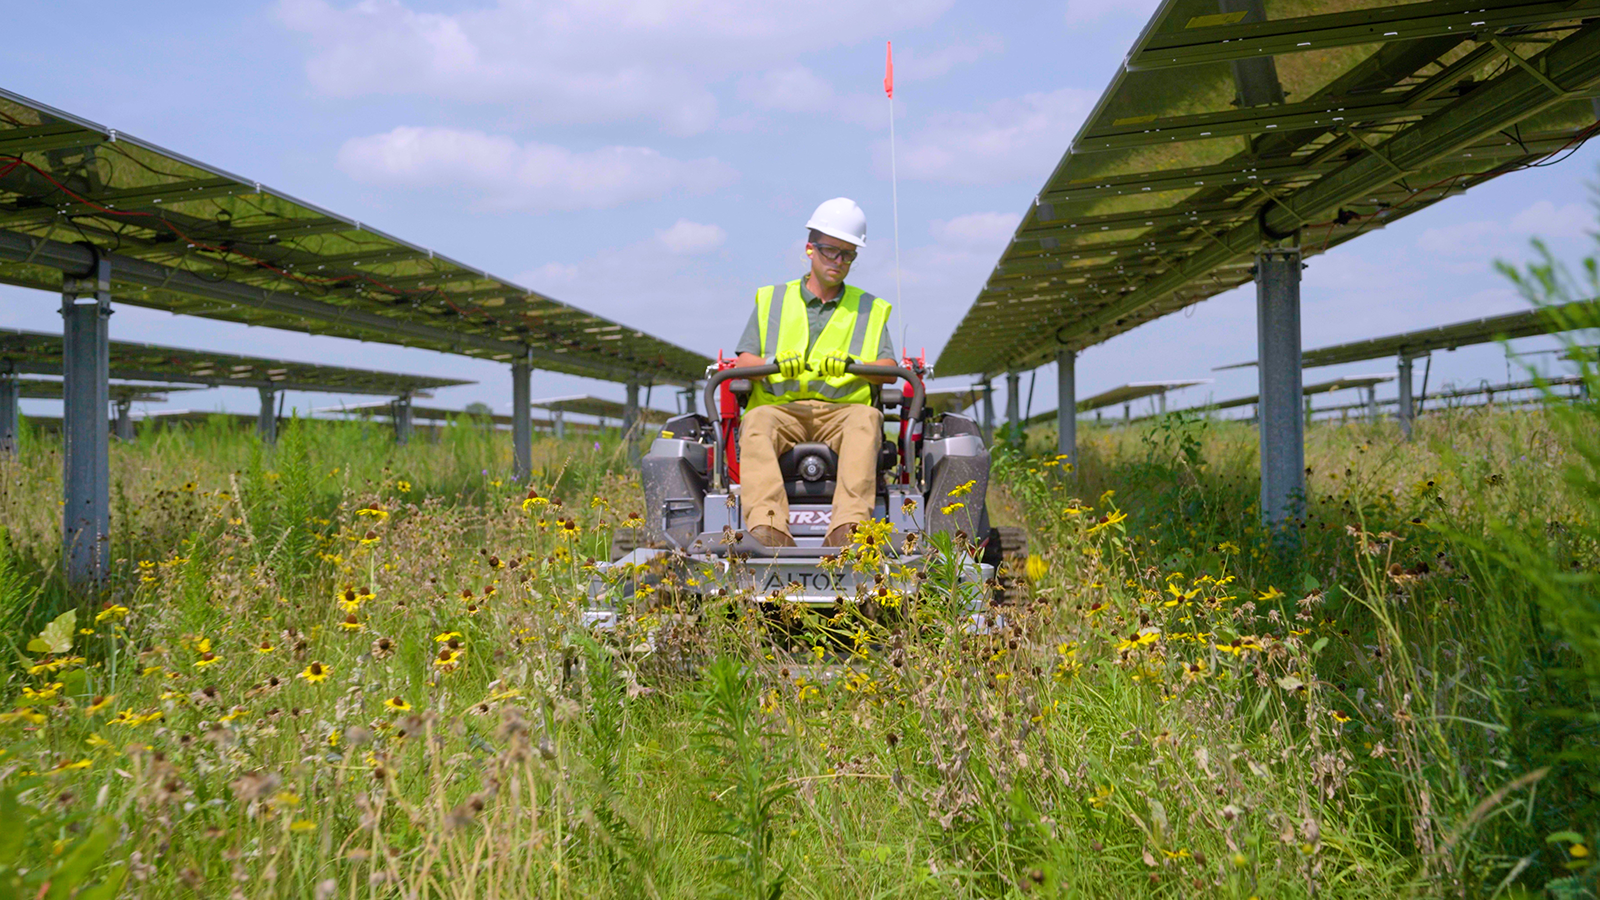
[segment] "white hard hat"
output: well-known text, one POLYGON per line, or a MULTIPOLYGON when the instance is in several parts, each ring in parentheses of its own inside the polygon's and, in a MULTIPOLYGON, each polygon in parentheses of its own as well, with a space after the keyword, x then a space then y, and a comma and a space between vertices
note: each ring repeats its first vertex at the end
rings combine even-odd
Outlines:
POLYGON ((852 200, 841 197, 828 200, 818 206, 805 227, 861 247, 866 243, 866 217, 861 208, 852 200))

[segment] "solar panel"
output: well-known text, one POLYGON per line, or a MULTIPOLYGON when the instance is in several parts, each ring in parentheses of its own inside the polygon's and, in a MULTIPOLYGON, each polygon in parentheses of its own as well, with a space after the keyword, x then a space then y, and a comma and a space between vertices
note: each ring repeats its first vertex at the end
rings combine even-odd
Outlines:
POLYGON ((1215 0, 1166 0, 1159 9, 1021 222, 993 272, 936 363, 941 375, 988 375, 1037 367, 1064 350, 1079 350, 1249 281, 1256 249, 1297 235, 1303 255, 1314 255, 1499 175, 1535 165, 1586 140, 1597 130, 1594 97, 1600 68, 1600 0, 1558 3, 1523 0, 1435 0, 1399 4, 1357 0, 1229 0, 1220 14, 1215 0))
MULTIPOLYGON (((465 424, 475 419, 488 421, 497 426, 510 426, 513 421, 513 416, 501 414, 484 414, 458 409, 411 404, 411 415, 414 421, 440 423, 452 420, 465 424)), ((386 417, 393 418, 394 407, 392 403, 378 402, 348 406, 320 408, 315 412, 386 417)), ((594 423, 570 422, 565 426, 579 433, 597 431, 600 427, 594 423)), ((552 429, 555 424, 551 419, 531 418, 531 422, 534 428, 552 429)))
POLYGON ((622 324, 594 315, 228 172, 6 91, 0 91, 0 282, 53 291, 61 289, 62 271, 86 271, 97 257, 112 261, 113 295, 118 302, 240 323, 406 345, 509 362, 527 359, 537 368, 616 381, 690 383, 703 377, 709 358, 622 324))
MULTIPOLYGON (((1557 333, 1600 320, 1600 303, 1581 301, 1546 309, 1533 309, 1516 313, 1476 319, 1399 334, 1319 348, 1302 353, 1302 367, 1311 368, 1406 355, 1417 358, 1435 350, 1453 350, 1459 347, 1517 338, 1557 333)), ((1216 371, 1254 366, 1256 361, 1252 361, 1220 367, 1216 371)))
MULTIPOLYGON (((1077 402, 1076 407, 1077 412, 1088 412, 1159 395, 1193 386, 1210 383, 1209 379, 1182 381, 1149 381, 1133 382, 1113 388, 1077 402)), ((1027 417, 1026 424, 1040 424, 1056 420, 1059 414, 1056 409, 1027 417)))
MULTIPOLYGON (((624 404, 614 400, 586 395, 575 395, 570 396, 531 401, 531 407, 547 409, 553 412, 568 413, 620 420, 624 417, 626 408, 624 404)), ((641 406, 638 411, 641 421, 652 424, 662 424, 674 414, 648 407, 641 406)))
MULTIPOLYGON (((1380 375, 1352 376, 1303 386, 1302 393, 1308 397, 1349 389, 1374 387, 1379 384, 1394 380, 1396 375, 1380 375)), ((1217 410, 1237 408, 1259 403, 1259 395, 1251 395, 1195 407, 1199 409, 1217 410)))
MULTIPOLYGON (((124 341, 110 341, 109 348, 111 378, 164 381, 213 387, 228 386, 337 393, 426 396, 427 390, 474 383, 468 381, 224 354, 124 341)), ((63 345, 61 335, 0 328, 0 373, 62 375, 63 345)))
POLYGON ((936 413, 958 413, 981 402, 985 393, 982 385, 967 388, 928 390, 925 395, 924 408, 936 413))
MULTIPOLYGON (((169 385, 120 383, 109 384, 109 396, 115 402, 165 402, 167 394, 196 389, 169 385)), ((37 379, 17 379, 18 396, 23 399, 61 400, 64 394, 64 383, 60 381, 37 379)))

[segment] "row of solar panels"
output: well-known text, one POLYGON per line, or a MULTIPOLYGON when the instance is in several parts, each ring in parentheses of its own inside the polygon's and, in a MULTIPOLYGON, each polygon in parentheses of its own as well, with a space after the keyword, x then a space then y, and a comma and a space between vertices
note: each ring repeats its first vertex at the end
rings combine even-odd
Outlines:
POLYGON ((0 282, 59 292, 65 273, 88 271, 97 260, 109 259, 116 302, 240 323, 411 346, 508 362, 526 362, 537 368, 619 382, 689 384, 703 377, 709 358, 656 337, 566 304, 254 182, 12 93, 0 91, 0 282))
POLYGON ((979 295, 936 361, 939 374, 991 376, 1030 369, 1250 281, 1255 251, 1280 241, 1295 242, 1310 257, 1485 181, 1537 163, 1582 143, 1598 130, 1593 99, 1600 90, 1600 1, 1434 0, 1399 4, 1361 0, 1165 0, 1026 214, 979 295))

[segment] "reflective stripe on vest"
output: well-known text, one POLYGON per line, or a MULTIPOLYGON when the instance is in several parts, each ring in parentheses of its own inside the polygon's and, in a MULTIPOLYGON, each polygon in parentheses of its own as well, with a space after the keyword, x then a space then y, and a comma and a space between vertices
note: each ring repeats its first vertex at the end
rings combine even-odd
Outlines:
MULTIPOLYGON (((808 364, 812 368, 833 351, 842 349, 855 361, 862 361, 869 348, 875 360, 892 305, 888 302, 846 284, 834 310, 814 344, 809 348, 808 364)), ((756 301, 761 355, 768 359, 790 350, 806 355, 810 341, 808 318, 798 279, 783 285, 767 286, 757 290, 756 301)), ((792 380, 776 376, 754 383, 748 407, 806 399, 816 399, 848 403, 868 403, 871 399, 871 385, 853 374, 827 379, 808 370, 792 380)))

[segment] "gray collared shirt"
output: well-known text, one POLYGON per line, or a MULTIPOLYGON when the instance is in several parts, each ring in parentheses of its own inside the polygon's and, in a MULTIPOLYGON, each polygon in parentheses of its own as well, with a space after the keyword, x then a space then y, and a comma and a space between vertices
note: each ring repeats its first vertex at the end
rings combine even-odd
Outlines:
MULTIPOLYGON (((808 325, 807 356, 838 304, 838 298, 824 302, 807 288, 808 277, 802 277, 800 284, 801 297, 806 306, 808 325)), ((761 355, 760 328, 757 311, 753 308, 748 323, 736 347, 736 353, 748 353, 752 355, 761 355)), ((896 360, 889 328, 886 323, 882 331, 877 356, 864 356, 865 361, 874 361, 878 359, 896 360)), ((777 294, 774 301, 781 301, 781 294, 777 294)), ((841 288, 840 297, 844 294, 841 288)))

